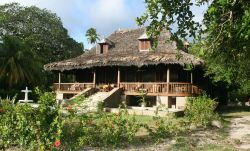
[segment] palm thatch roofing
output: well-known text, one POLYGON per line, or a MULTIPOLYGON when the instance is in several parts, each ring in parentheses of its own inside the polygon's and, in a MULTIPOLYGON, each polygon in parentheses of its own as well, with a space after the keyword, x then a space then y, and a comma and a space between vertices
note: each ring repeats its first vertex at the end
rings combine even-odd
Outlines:
POLYGON ((97 67, 108 66, 135 66, 140 67, 149 65, 168 64, 178 64, 183 66, 186 64, 192 64, 195 66, 202 66, 204 63, 204 61, 196 57, 181 50, 177 50, 176 42, 172 41, 167 41, 171 37, 170 32, 162 32, 158 39, 158 43, 157 47, 154 51, 144 52, 139 51, 139 38, 145 34, 145 28, 137 28, 139 29, 122 30, 118 30, 114 32, 104 40, 110 42, 108 53, 100 54, 100 47, 101 46, 97 45, 97 50, 95 47, 81 55, 77 57, 62 61, 50 63, 43 66, 45 70, 54 71, 61 71, 77 69, 81 69, 97 67))

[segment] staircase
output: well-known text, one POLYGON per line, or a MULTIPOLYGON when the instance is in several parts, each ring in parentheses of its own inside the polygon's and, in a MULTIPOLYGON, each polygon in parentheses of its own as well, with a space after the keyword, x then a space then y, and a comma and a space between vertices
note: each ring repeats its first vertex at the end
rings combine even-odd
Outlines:
POLYGON ((83 95, 83 96, 87 97, 91 95, 95 92, 95 89, 93 88, 88 88, 83 91, 75 95, 71 98, 68 100, 72 100, 78 97, 79 96, 83 95))
MULTIPOLYGON (((110 91, 108 92, 98 92, 92 95, 87 98, 86 99, 80 106, 82 107, 82 110, 79 112, 84 112, 83 110, 87 111, 88 112, 93 112, 97 111, 97 106, 99 102, 105 102, 112 98, 113 95, 119 93, 120 91, 120 89, 119 88, 115 88, 110 91)), ((119 101, 118 99, 117 101, 119 101)))

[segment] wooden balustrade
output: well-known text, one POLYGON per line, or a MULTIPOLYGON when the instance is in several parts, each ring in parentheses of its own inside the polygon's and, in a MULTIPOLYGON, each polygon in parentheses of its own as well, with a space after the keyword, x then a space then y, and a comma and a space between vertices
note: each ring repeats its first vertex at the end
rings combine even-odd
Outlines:
POLYGON ((53 88, 55 91, 82 91, 87 88, 91 88, 95 86, 94 85, 93 83, 59 83, 61 84, 57 83, 54 83, 53 88))
MULTIPOLYGON (((176 82, 169 82, 171 83, 163 82, 121 82, 120 85, 120 89, 121 87, 124 91, 125 92, 134 93, 138 93, 140 89, 141 90, 145 90, 148 94, 159 94, 166 95, 171 94, 172 96, 177 95, 196 95, 201 93, 201 89, 200 89, 196 86, 190 83, 176 82)), ((91 88, 94 87, 94 83, 60 83, 60 85, 59 87, 59 83, 55 83, 54 86, 54 90, 56 91, 60 91, 77 92, 82 91, 87 88, 91 88)))
POLYGON ((176 82, 178 83, 169 83, 169 93, 181 93, 192 94, 192 84, 190 83, 180 83, 176 82))
POLYGON ((198 94, 202 91, 197 87, 190 83, 174 82, 167 83, 165 82, 158 83, 140 82, 139 83, 133 82, 121 82, 120 85, 121 89, 122 87, 125 92, 135 92, 135 93, 139 92, 140 89, 147 91, 147 93, 158 94, 180 94, 185 94, 189 95, 198 94))

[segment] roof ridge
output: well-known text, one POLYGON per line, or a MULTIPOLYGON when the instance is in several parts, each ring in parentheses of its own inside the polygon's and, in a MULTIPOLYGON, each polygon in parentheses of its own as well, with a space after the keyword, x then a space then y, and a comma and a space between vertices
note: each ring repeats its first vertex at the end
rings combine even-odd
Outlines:
POLYGON ((118 29, 113 32, 114 33, 124 33, 137 30, 146 29, 146 27, 138 27, 140 28, 136 27, 134 28, 122 28, 124 29, 120 28, 118 29))

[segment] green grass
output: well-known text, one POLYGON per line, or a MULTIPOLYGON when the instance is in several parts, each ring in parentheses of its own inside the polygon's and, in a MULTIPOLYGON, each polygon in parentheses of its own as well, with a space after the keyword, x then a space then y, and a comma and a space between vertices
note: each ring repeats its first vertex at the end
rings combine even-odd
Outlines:
POLYGON ((230 117, 234 118, 242 116, 250 116, 250 107, 222 107, 224 108, 220 108, 219 111, 220 114, 225 117, 229 117, 230 119, 230 117))
MULTIPOLYGON (((223 118, 222 122, 223 128, 218 129, 209 127, 205 129, 189 132, 184 133, 170 138, 162 139, 158 142, 160 146, 162 142, 163 143, 168 143, 165 147, 164 149, 172 151, 209 151, 236 151, 240 150, 235 147, 240 144, 235 141, 229 141, 228 137, 229 135, 229 130, 230 120, 233 118, 242 117, 240 116, 250 115, 250 110, 246 108, 223 108, 219 113, 223 118), (194 134, 199 134, 202 133, 208 133, 201 138, 197 138, 191 135, 194 134), (214 143, 206 142, 206 139, 214 139, 214 143), (172 140, 175 140, 176 143, 170 144, 169 143, 172 140), (199 144, 200 141, 204 141, 204 144, 199 144)), ((145 148, 156 145, 154 141, 149 138, 147 131, 142 127, 138 133, 137 132, 137 137, 134 142, 129 146, 132 148, 145 147, 145 148)), ((146 124, 153 126, 155 125, 154 117, 150 116, 138 115, 128 115, 129 118, 134 117, 139 123, 146 124)), ((182 117, 175 118, 167 117, 160 117, 161 119, 166 120, 176 120, 177 123, 182 117)), ((117 148, 122 149, 126 150, 126 148, 117 148)), ((68 139, 75 139, 72 137, 68 139)), ((111 112, 106 114, 112 114, 111 112)), ((71 148, 66 148, 69 149, 71 148)))

